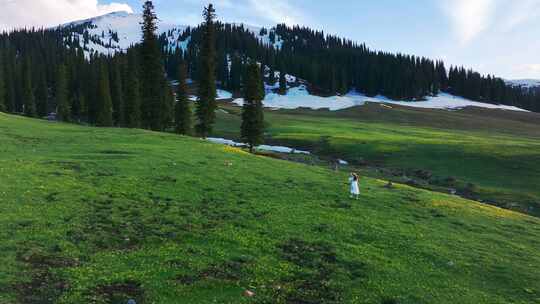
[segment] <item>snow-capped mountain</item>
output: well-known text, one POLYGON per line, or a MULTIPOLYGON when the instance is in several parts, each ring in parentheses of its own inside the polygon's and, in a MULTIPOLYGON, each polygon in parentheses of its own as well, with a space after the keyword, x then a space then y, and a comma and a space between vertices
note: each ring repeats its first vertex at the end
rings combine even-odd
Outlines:
MULTIPOLYGON (((120 51, 124 51, 131 46, 135 45, 141 41, 141 27, 142 15, 123 12, 116 12, 105 15, 62 25, 60 27, 73 29, 70 37, 65 37, 74 41, 78 41, 80 46, 84 48, 86 54, 97 52, 101 54, 113 54, 120 51)), ((159 34, 166 33, 172 47, 180 46, 185 48, 190 39, 182 41, 178 38, 186 30, 187 26, 177 25, 160 21, 159 26, 159 34)))
MULTIPOLYGON (((138 43, 141 41, 141 29, 142 15, 123 12, 114 12, 105 15, 79 21, 69 23, 59 26, 65 29, 72 29, 71 33, 66 38, 78 43, 85 51, 87 55, 94 52, 107 55, 111 55, 117 52, 125 51, 129 47, 138 43)), ((190 40, 190 35, 183 35, 190 26, 175 24, 168 22, 160 21, 158 24, 158 35, 165 34, 169 48, 174 49, 177 47, 186 49, 190 40)), ((245 29, 251 32, 258 39, 263 43, 267 45, 272 45, 276 48, 280 48, 282 42, 277 35, 274 43, 270 42, 270 34, 271 30, 265 30, 261 31, 261 28, 247 25, 243 25, 245 29)), ((235 24, 234 25, 239 26, 242 24, 235 24)))
POLYGON ((540 80, 536 79, 518 79, 516 80, 507 80, 506 83, 513 86, 525 88, 539 88, 540 86, 540 80))

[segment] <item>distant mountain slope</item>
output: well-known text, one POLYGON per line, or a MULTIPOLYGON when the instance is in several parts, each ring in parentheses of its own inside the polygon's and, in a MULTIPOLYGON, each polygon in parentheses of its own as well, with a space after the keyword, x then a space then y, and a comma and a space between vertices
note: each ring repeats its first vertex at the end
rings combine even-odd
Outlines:
MULTIPOLYGON (((235 56, 242 66, 250 57, 276 71, 286 69, 287 73, 304 79, 310 87, 326 96, 344 95, 353 90, 357 90, 369 96, 386 96, 388 100, 402 101, 407 100, 418 101, 436 95, 441 91, 470 100, 467 104, 479 103, 496 105, 503 104, 511 109, 520 108, 535 110, 539 105, 537 96, 525 96, 531 93, 520 90, 519 86, 531 85, 530 82, 505 83, 501 78, 485 77, 476 72, 455 67, 447 71, 442 62, 414 56, 373 51, 362 44, 302 27, 290 27, 278 25, 269 29, 239 24, 225 24, 219 23, 217 39, 218 55, 217 78, 221 85, 234 93, 241 93, 241 75, 231 75, 242 68, 234 65, 235 56)), ((87 57, 93 53, 112 55, 140 42, 140 15, 118 12, 71 23, 60 26, 68 32, 65 38, 73 46, 83 48, 87 57)), ((198 46, 201 34, 201 28, 164 22, 159 22, 160 41, 165 55, 166 70, 170 78, 175 79, 179 58, 187 61, 191 78, 196 79, 198 46)), ((455 108, 464 106, 463 100, 446 98, 450 105, 437 103, 436 107, 455 108)))
MULTIPOLYGON (((78 43, 84 49, 87 56, 94 52, 101 54, 110 55, 126 50, 139 42, 141 38, 140 29, 141 15, 122 12, 116 12, 105 15, 62 25, 63 28, 72 28, 71 35, 66 38, 78 43)), ((429 100, 417 102, 398 101, 382 96, 368 97, 360 93, 352 91, 341 96, 322 97, 314 95, 308 93, 304 85, 293 89, 286 97, 271 92, 266 101, 267 107, 284 108, 296 108, 300 107, 317 108, 341 109, 364 104, 366 101, 375 102, 395 103, 408 106, 419 107, 453 109, 471 106, 490 108, 498 108, 512 110, 523 110, 517 107, 478 102, 447 94, 426 98, 429 100)), ((168 22, 159 22, 159 31, 164 48, 172 51, 179 48, 186 53, 193 33, 191 26, 173 24, 168 22)), ((283 41, 276 33, 276 28, 268 30, 252 26, 246 26, 239 24, 231 24, 235 26, 242 26, 262 44, 278 49, 282 47, 283 41)), ((297 78, 289 75, 288 82, 295 82, 297 78)), ((236 100, 236 104, 241 104, 241 100, 236 100)), ((275 76, 279 77, 278 71, 275 76)))
MULTIPOLYGON (((73 34, 65 39, 71 39, 78 42, 84 49, 87 54, 94 52, 107 55, 111 55, 117 52, 126 50, 130 47, 140 42, 141 38, 141 28, 140 23, 142 20, 142 16, 138 14, 132 14, 125 12, 115 12, 106 15, 62 25, 61 28, 73 28, 73 34)), ((171 40, 171 47, 174 42, 175 46, 181 43, 178 38, 188 26, 175 25, 163 22, 159 24, 159 33, 167 33, 171 40)))
POLYGON ((540 80, 536 79, 517 79, 515 80, 507 80, 507 84, 524 88, 540 88, 540 80))
MULTIPOLYGON (((73 28, 72 35, 68 35, 67 39, 78 41, 80 46, 84 49, 87 55, 93 52, 106 55, 111 55, 117 52, 126 50, 141 41, 141 29, 142 15, 123 12, 115 12, 92 18, 65 24, 60 26, 62 28, 73 28)), ((186 50, 191 37, 190 32, 191 27, 187 25, 183 25, 160 21, 158 24, 158 32, 162 39, 166 39, 168 48, 173 50, 179 48, 186 50)), ((261 32, 261 28, 258 27, 235 24, 237 26, 243 26, 264 44, 273 46, 278 49, 281 43, 279 39, 272 44, 269 38, 271 32, 265 31, 261 32)))

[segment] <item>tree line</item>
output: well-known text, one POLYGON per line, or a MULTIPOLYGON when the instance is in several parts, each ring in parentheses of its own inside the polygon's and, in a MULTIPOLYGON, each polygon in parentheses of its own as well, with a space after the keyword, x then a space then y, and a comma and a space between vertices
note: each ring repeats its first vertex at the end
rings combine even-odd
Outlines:
MULTIPOLYGON (((214 7, 210 5, 204 9, 200 48, 197 52, 197 62, 188 61, 182 55, 175 63, 174 76, 177 80, 176 93, 170 81, 172 77, 166 72, 164 55, 157 32, 157 18, 152 1, 145 1, 143 7, 142 42, 130 48, 125 52, 110 56, 95 53, 85 56, 85 49, 80 46, 77 41, 65 39, 67 32, 74 29, 59 28, 52 30, 32 29, 0 34, 0 111, 22 114, 31 117, 45 117, 50 113, 55 113, 54 119, 69 122, 86 123, 102 127, 119 127, 142 128, 159 131, 173 130, 179 134, 209 136, 215 121, 216 99, 216 39, 216 16, 214 7), (187 87, 188 69, 197 71, 198 88, 197 99, 194 105, 196 121, 193 120, 192 105, 187 87)), ((262 142, 264 85, 262 79, 260 65, 254 60, 244 61, 246 77, 240 79, 245 101, 241 134, 246 143, 252 148, 262 142)), ((81 25, 77 25, 77 31, 82 31, 81 25)))
MULTIPOLYGON (((474 71, 452 65, 448 70, 443 61, 410 55, 391 53, 371 50, 365 45, 304 27, 280 25, 270 29, 263 28, 257 33, 243 25, 222 24, 218 22, 216 28, 218 38, 216 42, 216 62, 217 80, 220 86, 240 95, 242 81, 250 59, 255 59, 266 68, 264 80, 270 84, 275 84, 274 70, 297 76, 309 83, 309 89, 312 93, 324 95, 345 94, 351 90, 355 89, 369 96, 383 95, 393 99, 418 100, 444 92, 482 102, 515 106, 534 111, 540 111, 540 95, 537 90, 528 90, 507 84, 503 79, 490 75, 483 75, 474 71), (261 42, 261 36, 268 40, 261 42)), ((175 68, 179 60, 187 61, 189 78, 198 79, 198 51, 202 35, 202 26, 192 28, 188 27, 180 38, 181 42, 190 39, 186 49, 170 47, 167 32, 161 35, 160 40, 168 74, 175 76, 175 68)))
MULTIPOLYGON (((323 95, 344 94, 353 88, 370 95, 380 94, 397 99, 417 100, 442 91, 479 101, 512 105, 540 112, 540 94, 538 90, 527 90, 507 85, 502 79, 457 67, 446 68, 443 62, 414 56, 372 51, 364 45, 307 28, 279 25, 271 29, 262 28, 258 34, 243 25, 225 24, 212 19, 210 32, 207 20, 199 26, 186 29, 179 38, 181 42, 190 39, 186 48, 169 46, 168 32, 157 36, 157 21, 151 0, 145 3, 144 39, 141 43, 113 56, 106 56, 95 53, 91 54, 72 33, 78 33, 85 39, 95 39, 84 34, 91 23, 52 29, 28 29, 0 34, 0 110, 41 117, 55 111, 60 119, 103 126, 140 127, 156 130, 176 129, 177 101, 169 80, 178 80, 182 69, 185 77, 199 82, 198 103, 206 106, 195 108, 196 119, 194 129, 200 135, 207 136, 215 119, 215 85, 233 92, 237 96, 244 96, 251 62, 259 62, 261 78, 271 85, 279 81, 279 93, 286 94, 285 74, 292 74, 307 81, 311 92, 323 95), (265 36, 266 41, 260 41, 259 35, 265 36), (205 42, 210 35, 212 42, 205 42)), ((108 36, 114 40, 117 35, 113 32, 108 36)))

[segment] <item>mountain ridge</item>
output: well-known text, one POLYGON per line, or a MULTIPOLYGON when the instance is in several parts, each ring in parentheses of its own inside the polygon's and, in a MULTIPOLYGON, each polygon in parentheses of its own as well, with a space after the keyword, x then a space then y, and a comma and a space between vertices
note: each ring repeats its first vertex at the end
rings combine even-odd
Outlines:
MULTIPOLYGON (((94 43, 87 38, 88 44, 84 39, 84 31, 71 38, 85 42, 81 47, 86 47, 85 53, 88 55, 93 51, 106 55, 112 55, 120 51, 124 52, 130 47, 141 42, 140 23, 142 20, 142 15, 123 11, 118 11, 102 15, 59 25, 58 28, 64 29, 82 27, 88 31, 88 35, 96 40, 94 43)), ((180 38, 188 30, 198 26, 186 25, 161 20, 158 24, 158 35, 165 35, 168 42, 168 49, 174 49, 178 47, 185 51, 189 42, 191 37, 189 35, 184 39, 180 38)), ((231 25, 243 27, 253 33, 263 44, 270 45, 269 34, 260 35, 263 28, 243 23, 230 23, 231 25)), ((273 47, 280 48, 279 37, 277 42, 272 44, 273 47)))
MULTIPOLYGON (((78 41, 84 49, 87 57, 93 52, 108 55, 112 55, 118 52, 124 52, 130 47, 137 44, 140 39, 139 20, 143 15, 124 12, 114 12, 107 14, 64 24, 62 28, 74 28, 73 39, 78 41), (83 33, 76 27, 83 27, 83 33), (90 36, 85 42, 84 35, 90 36)), ((282 97, 281 107, 287 108, 294 107, 303 107, 314 108, 316 105, 333 109, 362 105, 367 101, 393 103, 418 107, 453 109, 469 106, 476 106, 490 108, 497 108, 509 110, 523 110, 517 107, 494 105, 471 101, 461 98, 437 98, 435 102, 406 102, 398 100, 394 100, 379 95, 371 97, 365 96, 352 90, 347 95, 348 99, 336 96, 332 99, 322 99, 318 96, 309 93, 298 95, 282 97), (309 99, 309 102, 298 98, 309 99)), ((175 24, 169 21, 159 23, 158 32, 166 42, 166 47, 170 52, 178 48, 186 52, 192 37, 191 26, 175 24)), ((241 23, 230 23, 231 26, 243 27, 264 45, 270 46, 279 49, 283 42, 278 35, 272 43, 270 38, 271 32, 275 32, 275 28, 267 29, 241 23)), ((237 99, 236 104, 242 104, 237 99)), ((276 71, 276 78, 280 72, 276 71)), ((432 96, 427 98, 432 101, 432 96)), ((270 70, 267 66, 267 74, 270 70)), ((449 95, 445 97, 453 97, 449 95)))

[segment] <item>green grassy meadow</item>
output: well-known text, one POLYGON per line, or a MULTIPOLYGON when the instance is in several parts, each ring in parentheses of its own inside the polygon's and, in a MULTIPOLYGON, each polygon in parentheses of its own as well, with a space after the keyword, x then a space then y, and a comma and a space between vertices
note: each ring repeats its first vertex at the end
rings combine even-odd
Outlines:
MULTIPOLYGON (((345 159, 358 167, 367 175, 401 181, 403 176, 415 177, 414 171, 427 171, 432 176, 420 178, 419 186, 430 189, 445 191, 453 187, 463 196, 534 215, 540 216, 540 135, 540 114, 470 108, 457 111, 422 109, 394 106, 390 109, 377 104, 333 112, 325 110, 266 110, 268 141, 312 151, 321 156, 345 159)), ((220 111, 215 136, 239 139, 240 108, 221 104, 226 113, 220 111)))
MULTIPOLYGON (((540 222, 538 218, 449 195, 397 184, 392 188, 385 188, 386 181, 366 177, 361 180, 361 200, 348 199, 347 173, 249 154, 242 150, 209 143, 199 139, 139 130, 94 128, 34 120, 0 113, 0 299, 0 303, 125 303, 131 298, 140 303, 382 303, 540 303, 540 222), (243 296, 245 290, 254 291, 255 297, 243 296)), ((268 115, 272 138, 309 143, 318 140, 315 132, 328 131, 343 135, 332 137, 331 142, 346 157, 353 159, 369 151, 375 156, 382 152, 394 156, 382 159, 401 166, 409 160, 419 160, 419 145, 432 148, 422 156, 453 154, 461 139, 444 132, 405 126, 395 130, 386 125, 355 122, 353 128, 332 117, 298 117, 277 113, 268 115), (360 152, 351 144, 357 141, 367 141, 360 152)), ((462 147, 465 156, 488 161, 481 153, 493 147, 502 148, 493 157, 508 157, 509 147, 518 146, 513 155, 531 155, 538 142, 533 138, 511 139, 498 145, 487 140, 481 147, 462 147)), ((480 164, 472 164, 468 178, 481 180, 480 164)), ((505 183, 495 176, 481 185, 497 189, 505 183)), ((520 175, 527 191, 536 196, 533 182, 520 175)), ((433 167, 434 171, 456 170, 455 175, 464 168, 433 167)), ((539 171, 531 171, 530 179, 536 178, 539 171)), ((507 189, 516 189, 514 184, 508 183, 507 189)))

